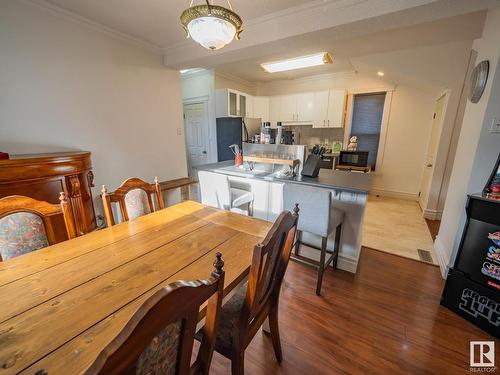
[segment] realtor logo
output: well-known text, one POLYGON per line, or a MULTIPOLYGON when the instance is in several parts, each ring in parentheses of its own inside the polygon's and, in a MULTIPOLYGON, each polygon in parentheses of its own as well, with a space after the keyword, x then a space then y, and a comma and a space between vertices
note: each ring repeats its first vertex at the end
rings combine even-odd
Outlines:
POLYGON ((470 367, 475 368, 480 367, 491 368, 495 367, 495 358, 494 341, 470 341, 470 367))

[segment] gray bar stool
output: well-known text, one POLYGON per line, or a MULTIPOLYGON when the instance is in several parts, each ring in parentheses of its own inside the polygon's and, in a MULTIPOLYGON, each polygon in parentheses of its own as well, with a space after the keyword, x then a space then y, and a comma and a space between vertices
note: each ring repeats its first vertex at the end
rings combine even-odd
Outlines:
POLYGON ((297 202, 300 208, 300 212, 297 230, 296 241, 294 247, 294 255, 291 259, 305 263, 314 266, 318 268, 318 277, 317 281, 316 294, 320 296, 324 271, 329 264, 333 262, 333 267, 336 268, 340 246, 342 226, 344 215, 343 211, 332 207, 331 202, 331 192, 326 189, 317 188, 296 184, 285 184, 283 192, 284 209, 292 209, 297 202), (302 244, 320 251, 320 259, 319 264, 312 259, 300 256, 300 245, 302 244), (308 243, 302 241, 303 231, 316 242, 321 241, 321 247, 308 243), (335 238, 333 249, 328 249, 328 238, 335 230, 335 238), (326 261, 326 253, 331 254, 330 258, 326 261))

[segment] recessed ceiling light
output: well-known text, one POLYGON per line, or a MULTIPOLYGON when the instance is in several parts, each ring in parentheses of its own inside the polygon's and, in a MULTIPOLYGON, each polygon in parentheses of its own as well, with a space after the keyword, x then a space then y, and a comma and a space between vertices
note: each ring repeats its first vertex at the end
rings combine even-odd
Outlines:
POLYGON ((380 71, 379 72, 378 70, 377 75, 382 77, 386 74, 384 72, 380 71))
POLYGON ((331 64, 333 60, 332 56, 327 52, 322 52, 316 54, 298 57, 290 59, 282 60, 266 63, 261 64, 262 68, 266 71, 270 73, 280 72, 311 67, 318 66, 326 64, 331 64))

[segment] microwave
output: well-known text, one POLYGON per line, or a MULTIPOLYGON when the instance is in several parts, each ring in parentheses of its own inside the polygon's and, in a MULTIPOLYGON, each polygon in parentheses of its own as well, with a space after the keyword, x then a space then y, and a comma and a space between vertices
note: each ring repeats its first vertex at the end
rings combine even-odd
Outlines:
POLYGON ((340 151, 338 165, 346 166, 359 167, 368 167, 368 151, 340 151))

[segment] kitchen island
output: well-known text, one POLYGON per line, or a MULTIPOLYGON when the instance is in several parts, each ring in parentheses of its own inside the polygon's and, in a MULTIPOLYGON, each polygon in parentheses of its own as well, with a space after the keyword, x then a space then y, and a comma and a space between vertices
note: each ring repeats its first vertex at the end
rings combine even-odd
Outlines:
MULTIPOLYGON (((364 173, 321 169, 318 177, 314 178, 301 176, 287 177, 281 177, 269 170, 246 170, 235 167, 233 160, 195 167, 197 169, 227 175, 232 187, 250 191, 254 194, 253 213, 254 217, 273 222, 284 209, 292 210, 292 207, 283 207, 283 184, 299 184, 306 185, 320 189, 327 189, 332 191, 332 206, 344 211, 345 215, 342 233, 342 245, 339 253, 338 268, 354 273, 356 271, 362 243, 362 228, 367 197, 372 185, 373 173, 364 173)), ((305 248, 302 253, 313 258, 319 258, 319 252, 305 248)), ((307 242, 307 233, 303 237, 307 242)))

